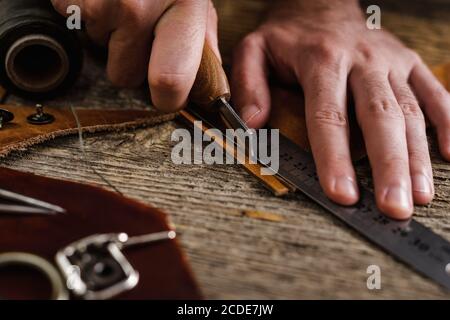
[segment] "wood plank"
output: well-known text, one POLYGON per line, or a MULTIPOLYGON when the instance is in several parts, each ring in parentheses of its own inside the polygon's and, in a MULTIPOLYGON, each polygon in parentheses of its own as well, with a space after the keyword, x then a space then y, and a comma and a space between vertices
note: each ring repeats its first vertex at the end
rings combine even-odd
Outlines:
MULTIPOLYGON (((87 164, 91 165, 126 195, 152 204, 165 210, 182 234, 180 239, 206 296, 212 298, 450 298, 448 293, 369 243, 323 210, 300 194, 281 198, 275 197, 239 166, 175 165, 170 160, 171 145, 169 134, 181 124, 171 121, 157 127, 113 134, 94 134, 86 137, 87 161, 81 161, 76 137, 67 137, 32 148, 25 152, 17 152, 2 161, 4 166, 50 176, 105 185, 87 164), (373 264, 380 265, 382 272, 382 291, 369 291, 366 287, 366 268, 373 264), (258 219, 242 214, 242 210, 269 212, 282 217, 277 221, 258 219)), ((445 3, 433 6, 430 1, 428 14, 404 13, 394 8, 383 10, 383 24, 399 36, 410 46, 419 51, 428 63, 435 64, 450 60, 450 21, 437 18, 438 12, 449 6, 445 3)), ((147 92, 141 90, 114 90, 105 79, 101 63, 89 57, 82 78, 68 96, 54 101, 49 104, 64 105, 123 107, 143 108, 148 106, 147 92)), ((436 198, 430 206, 416 208, 416 219, 450 240, 450 193, 449 166, 438 154, 434 136, 430 134, 430 143, 436 187, 436 198)), ((256 27, 264 8, 263 0, 234 1, 230 0, 216 0, 221 17, 221 43, 228 62, 233 45, 247 32, 256 27)), ((367 162, 358 163, 358 174, 364 183, 370 183, 370 172, 367 162)), ((21 103, 21 99, 11 98, 10 103, 21 103)), ((410 1, 400 1, 407 7, 410 1)))

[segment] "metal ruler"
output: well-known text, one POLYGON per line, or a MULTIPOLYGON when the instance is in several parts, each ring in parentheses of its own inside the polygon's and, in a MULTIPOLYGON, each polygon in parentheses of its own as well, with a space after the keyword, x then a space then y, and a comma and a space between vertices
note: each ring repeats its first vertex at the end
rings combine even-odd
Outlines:
POLYGON ((327 198, 320 185, 312 156, 307 152, 303 150, 287 138, 280 134, 280 166, 278 175, 292 184, 311 199, 366 237, 399 259, 450 290, 450 243, 436 234, 431 230, 413 219, 402 221, 390 219, 377 209, 374 194, 360 185, 360 200, 355 206, 345 207, 337 204, 327 198))
MULTIPOLYGON (((423 225, 413 219, 401 221, 391 219, 378 210, 373 193, 360 185, 360 201, 354 206, 341 206, 328 199, 320 186, 314 162, 311 154, 302 149, 280 133, 279 148, 280 154, 278 176, 297 188, 312 200, 317 203, 364 236, 387 251, 392 255, 428 277, 450 290, 450 243, 423 225)), ((214 126, 215 122, 210 120, 196 110, 188 109, 191 113, 204 122, 214 126)))

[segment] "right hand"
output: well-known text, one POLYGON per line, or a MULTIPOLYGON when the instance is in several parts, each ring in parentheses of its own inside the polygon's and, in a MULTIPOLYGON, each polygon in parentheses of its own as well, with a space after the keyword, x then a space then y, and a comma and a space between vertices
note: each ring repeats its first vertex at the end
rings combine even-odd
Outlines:
POLYGON ((107 67, 107 73, 109 78, 114 85, 122 87, 132 87, 140 85, 148 78, 153 104, 162 111, 171 112, 181 109, 186 105, 189 93, 194 83, 200 63, 204 45, 205 37, 219 58, 220 57, 217 38, 217 15, 211 0, 121 0, 117 1, 103 0, 51 0, 55 8, 60 14, 67 16, 67 8, 71 5, 80 6, 82 19, 85 23, 88 35, 97 43, 108 45, 109 51, 107 67))

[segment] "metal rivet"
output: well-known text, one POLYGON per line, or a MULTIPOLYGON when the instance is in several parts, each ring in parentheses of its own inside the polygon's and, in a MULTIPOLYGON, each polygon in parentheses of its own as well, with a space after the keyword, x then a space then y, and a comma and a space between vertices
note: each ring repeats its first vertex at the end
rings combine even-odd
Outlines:
POLYGON ((31 124, 36 125, 41 125, 53 123, 55 119, 53 115, 44 112, 44 107, 40 104, 36 104, 36 113, 33 114, 27 117, 27 121, 31 124))
POLYGON ((0 109, 0 130, 3 126, 3 125, 13 120, 14 118, 14 114, 9 111, 5 109, 0 109))
POLYGON ((446 273, 450 276, 450 263, 448 263, 445 268, 446 273))

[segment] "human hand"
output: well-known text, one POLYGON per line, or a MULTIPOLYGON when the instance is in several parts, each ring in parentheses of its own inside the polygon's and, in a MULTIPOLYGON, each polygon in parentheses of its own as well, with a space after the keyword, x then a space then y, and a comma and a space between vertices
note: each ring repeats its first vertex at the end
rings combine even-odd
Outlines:
POLYGON ((148 78, 153 104, 161 110, 168 112, 179 110, 185 106, 190 91, 194 83, 201 60, 205 37, 218 57, 220 57, 217 41, 217 16, 213 5, 210 0, 152 0, 144 1, 138 0, 120 1, 100 0, 52 0, 53 5, 60 14, 65 15, 69 5, 78 5, 81 9, 81 15, 86 27, 87 33, 96 43, 108 45, 107 75, 114 85, 124 87, 133 87, 141 84, 148 78))
POLYGON ((235 52, 232 75, 232 89, 234 101, 242 117, 250 127, 261 127, 268 121, 271 105, 268 77, 275 77, 288 86, 299 84, 304 90, 308 134, 321 185, 328 197, 340 204, 351 205, 357 202, 359 195, 355 172, 350 158, 349 131, 347 104, 350 92, 354 99, 357 120, 363 134, 373 174, 377 205, 384 212, 395 219, 405 219, 410 217, 413 211, 413 203, 425 204, 431 201, 434 195, 433 177, 427 142, 423 110, 437 130, 441 154, 450 161, 450 96, 418 56, 385 30, 368 30, 357 1, 350 0, 326 1, 290 0, 271 13, 267 20, 255 31, 245 38, 235 52))

